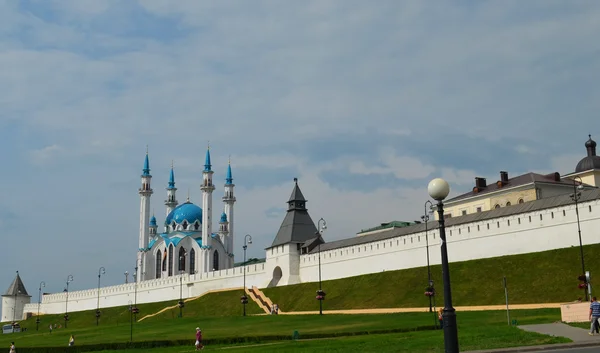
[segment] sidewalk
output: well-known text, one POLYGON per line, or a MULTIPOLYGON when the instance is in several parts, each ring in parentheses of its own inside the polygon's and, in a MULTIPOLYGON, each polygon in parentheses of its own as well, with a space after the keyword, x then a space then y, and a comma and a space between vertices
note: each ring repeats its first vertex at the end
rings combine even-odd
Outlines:
POLYGON ((600 335, 592 336, 588 334, 589 330, 574 327, 561 323, 552 323, 550 324, 545 324, 527 325, 519 326, 519 328, 525 331, 538 333, 546 335, 569 338, 573 341, 572 343, 531 346, 518 347, 489 350, 483 350, 464 352, 467 353, 482 353, 486 352, 491 353, 503 353, 528 352, 577 348, 600 346, 600 335))
MULTIPOLYGON (((334 310, 323 310, 324 313, 331 314, 373 314, 396 313, 421 312, 428 312, 430 307, 418 307, 416 308, 386 308, 364 309, 334 310)), ((476 311, 499 310, 506 310, 506 305, 486 305, 484 306, 459 306, 455 307, 455 311, 476 311)), ((550 308, 560 308, 561 303, 544 303, 542 304, 515 304, 510 306, 510 310, 550 308)), ((280 315, 311 315, 318 314, 320 311, 297 311, 293 312, 280 312, 280 315)), ((267 315, 265 314, 257 314, 260 315, 267 315)))

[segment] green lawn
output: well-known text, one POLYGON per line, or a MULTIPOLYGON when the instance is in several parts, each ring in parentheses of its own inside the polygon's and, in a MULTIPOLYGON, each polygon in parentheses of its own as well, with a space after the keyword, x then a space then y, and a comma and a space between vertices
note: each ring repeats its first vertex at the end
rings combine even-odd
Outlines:
MULTIPOLYGON (((374 349, 385 352, 385 345, 379 342, 402 343, 410 352, 433 351, 439 346, 443 336, 441 330, 411 331, 417 328, 424 329, 433 326, 433 318, 431 313, 405 313, 401 314, 359 315, 305 315, 253 316, 189 317, 138 322, 134 326, 134 342, 173 341, 178 347, 142 349, 153 353, 185 351, 185 345, 193 345, 195 326, 200 326, 210 349, 233 343, 244 345, 284 340, 281 344, 256 348, 244 347, 243 352, 253 349, 264 351, 279 350, 307 351, 325 349, 333 351, 347 349, 361 342, 366 342, 374 349), (297 342, 289 341, 294 331, 298 331, 301 338, 319 338, 347 335, 351 337, 297 342), (374 334, 378 332, 390 332, 390 330, 407 332, 391 334, 374 334)), ((564 340, 527 333, 506 324, 505 313, 500 311, 485 312, 458 312, 458 322, 462 349, 488 348, 564 342, 564 340)), ((0 347, 13 339, 22 352, 46 352, 43 348, 24 349, 28 347, 65 347, 70 334, 75 334, 78 347, 90 344, 128 342, 130 337, 130 326, 121 322, 117 324, 107 324, 99 326, 77 327, 71 324, 68 329, 57 330, 51 334, 47 332, 37 333, 33 330, 25 333, 5 335, 0 339, 0 347)), ((557 309, 513 311, 512 317, 519 320, 520 324, 553 322, 559 319, 561 312, 557 309)))
MULTIPOLYGON (((504 304, 503 276, 507 277, 510 303, 548 303, 573 301, 585 295, 577 286, 579 282, 576 277, 581 273, 579 247, 568 248, 543 252, 451 263, 450 272, 452 283, 453 305, 461 306, 504 304)), ((327 294, 323 308, 332 310, 339 309, 414 307, 425 307, 429 305, 428 299, 424 294, 427 283, 427 267, 383 272, 323 282, 323 288, 327 294)), ((318 310, 318 303, 315 299, 315 292, 318 287, 318 283, 304 283, 295 285, 263 289, 264 293, 284 311, 303 311, 318 310)), ((584 246, 587 270, 593 273, 600 273, 600 261, 591 261, 600 250, 600 244, 584 246)), ((443 283, 441 277, 441 265, 430 267, 437 290, 436 302, 443 303, 443 283)))

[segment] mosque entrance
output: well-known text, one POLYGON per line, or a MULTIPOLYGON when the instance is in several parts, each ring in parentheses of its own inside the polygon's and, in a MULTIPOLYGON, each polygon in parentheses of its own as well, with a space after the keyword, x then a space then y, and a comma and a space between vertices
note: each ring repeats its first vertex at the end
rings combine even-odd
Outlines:
POLYGON ((278 266, 274 268, 273 275, 273 276, 270 282, 267 287, 269 287, 268 288, 277 286, 277 285, 280 280, 282 276, 282 271, 280 267, 278 266))

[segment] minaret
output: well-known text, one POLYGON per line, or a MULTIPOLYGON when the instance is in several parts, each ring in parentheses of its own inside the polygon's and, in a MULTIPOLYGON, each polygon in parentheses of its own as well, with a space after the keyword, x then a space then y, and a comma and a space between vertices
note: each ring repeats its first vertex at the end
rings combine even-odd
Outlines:
POLYGON ((229 248, 229 244, 227 243, 228 239, 229 230, 227 216, 225 212, 224 211, 221 215, 219 226, 219 233, 221 240, 223 243, 225 247, 225 249, 227 253, 231 253, 232 250, 229 248))
MULTIPOLYGON (((233 253, 234 245, 234 204, 236 201, 234 194, 234 187, 231 168, 230 160, 229 159, 228 167, 226 175, 225 190, 225 194, 222 199, 224 203, 224 212, 229 223, 228 228, 229 232, 225 242, 226 248, 229 253, 233 253)), ((232 268, 234 261, 233 257, 231 257, 229 267, 232 268)))
POLYGON ((141 266, 138 272, 137 281, 141 283, 146 272, 146 263, 145 259, 146 255, 146 250, 148 246, 149 240, 150 203, 151 197, 153 193, 151 186, 151 179, 148 153, 148 149, 146 149, 146 153, 143 171, 141 178, 141 187, 139 190, 139 194, 141 198, 140 211, 140 223, 139 246, 137 257, 137 266, 141 266))
POLYGON ((166 187, 167 193, 167 200, 165 200, 166 212, 167 217, 178 204, 178 202, 176 199, 176 190, 174 176, 173 163, 172 161, 171 166, 169 181, 167 189, 166 187))
POLYGON ((149 227, 149 236, 153 238, 154 237, 157 235, 157 222, 155 216, 153 215, 150 220, 149 227))
MULTIPOLYGON (((210 146, 208 146, 206 154, 203 176, 203 181, 201 186, 203 207, 202 208, 202 243, 203 247, 210 247, 210 242, 212 231, 212 193, 215 188, 212 181, 213 172, 211 169, 210 150, 210 146)), ((204 272, 208 272, 212 268, 211 263, 212 256, 211 258, 210 248, 206 248, 203 263, 203 268, 204 272)))

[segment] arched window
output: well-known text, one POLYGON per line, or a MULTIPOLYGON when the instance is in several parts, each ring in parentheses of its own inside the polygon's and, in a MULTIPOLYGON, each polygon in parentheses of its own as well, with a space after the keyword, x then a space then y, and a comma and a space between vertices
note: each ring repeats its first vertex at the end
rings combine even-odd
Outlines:
POLYGON ((167 250, 165 247, 165 250, 162 256, 162 271, 166 271, 167 269, 167 250))
POLYGON ((199 225, 200 226, 198 221, 196 221, 194 225, 194 229, 197 230, 199 229, 199 225))
POLYGON ((497 209, 501 207, 499 204, 496 204, 494 208, 497 209))
POLYGON ((185 271, 186 253, 185 248, 181 247, 179 251, 179 263, 178 270, 181 271, 185 271))
POLYGON ((195 250, 193 249, 191 249, 190 254, 190 259, 189 274, 194 274, 195 272, 195 250))
POLYGON ((213 271, 218 271, 219 269, 219 254, 217 250, 214 251, 213 264, 213 271))
POLYGON ((174 266, 173 259, 173 245, 171 244, 168 251, 168 276, 172 276, 173 274, 173 264, 174 266))
POLYGON ((184 219, 184 222, 182 224, 184 230, 187 230, 188 226, 187 220, 186 222, 184 219))
POLYGON ((519 205, 520 204, 524 203, 524 198, 523 200, 522 198, 518 200, 519 205))
POLYGON ((511 206, 511 202, 507 202, 506 205, 507 206, 511 206))
POLYGON ((156 274, 155 278, 161 278, 161 269, 162 253, 159 249, 156 255, 156 262, 155 266, 156 274))

